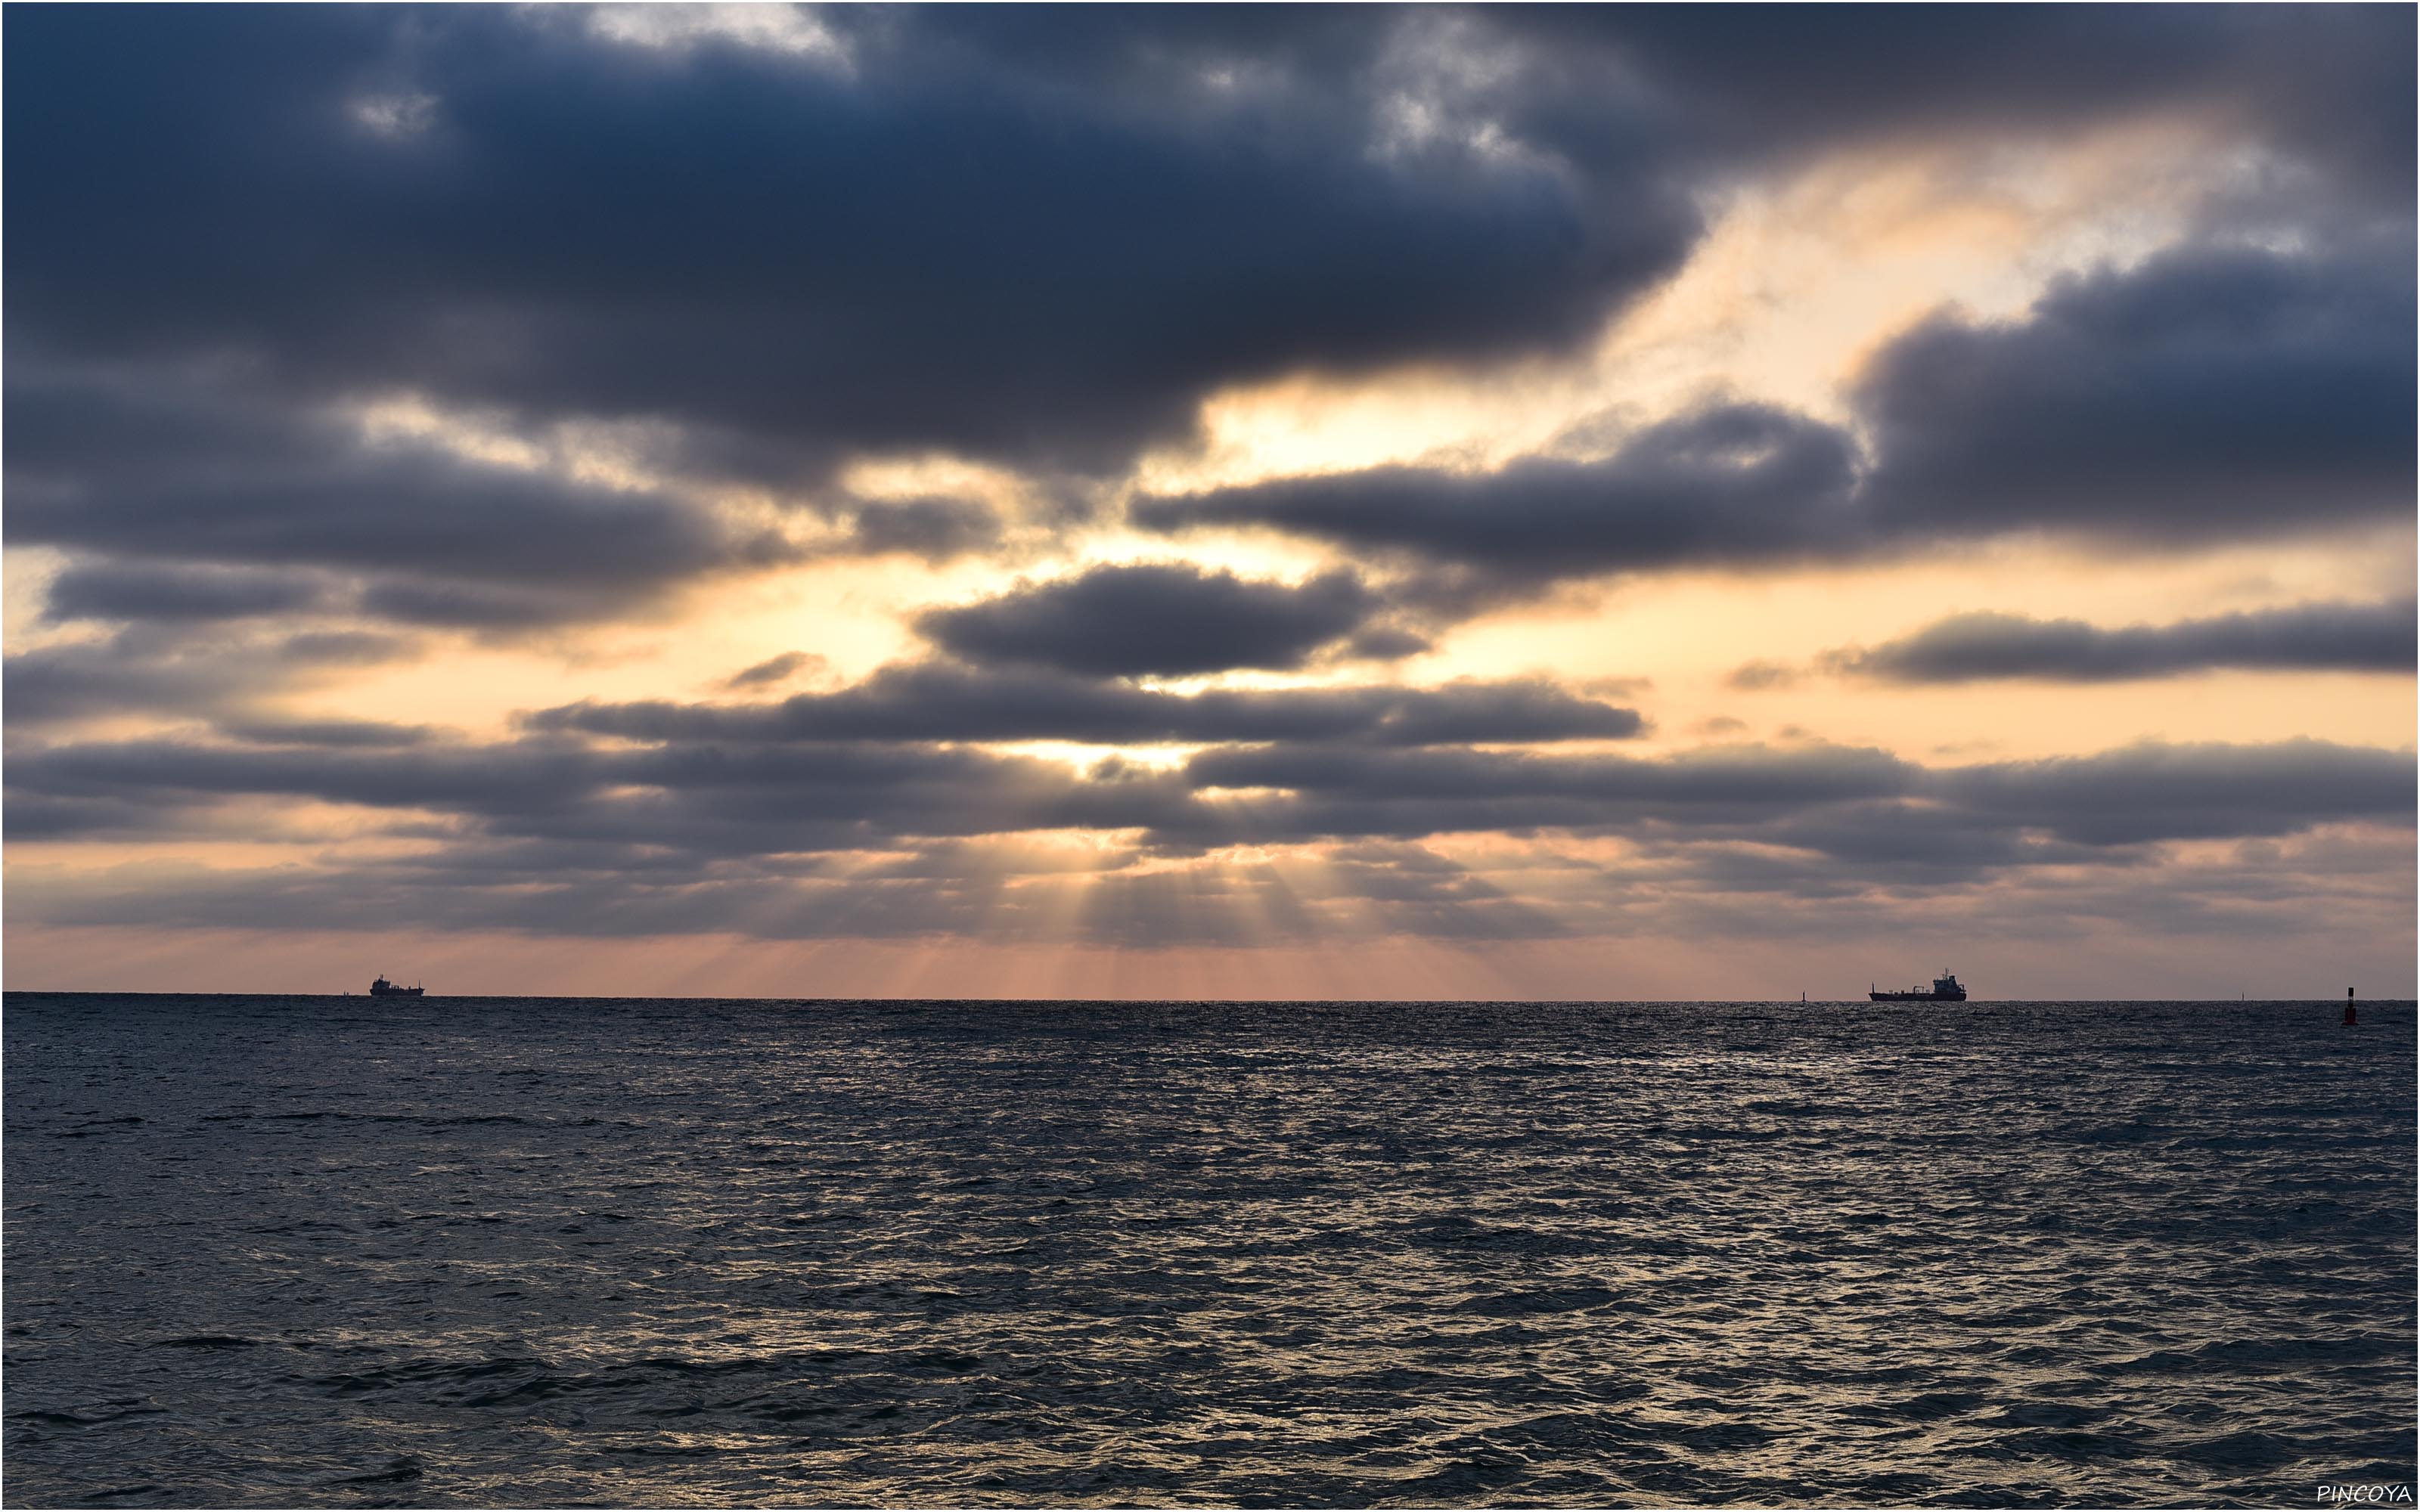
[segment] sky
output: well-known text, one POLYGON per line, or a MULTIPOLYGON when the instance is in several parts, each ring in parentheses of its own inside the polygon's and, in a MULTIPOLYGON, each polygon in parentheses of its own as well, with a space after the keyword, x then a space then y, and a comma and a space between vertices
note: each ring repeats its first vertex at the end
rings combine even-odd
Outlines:
POLYGON ((5 27, 5 970, 17 989, 358 992, 377 971, 453 994, 1472 998, 1838 998, 1955 969, 1979 998, 2414 994, 2414 24, 2411 7, 965 8, 10 7, 5 27))

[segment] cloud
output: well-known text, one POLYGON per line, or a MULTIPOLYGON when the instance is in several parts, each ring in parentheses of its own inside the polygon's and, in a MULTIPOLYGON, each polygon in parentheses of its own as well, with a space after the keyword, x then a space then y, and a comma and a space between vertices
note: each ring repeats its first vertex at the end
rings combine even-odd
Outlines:
POLYGON ((405 856, 340 888, 300 868, 212 871, 199 867, 119 871, 104 887, 73 881, 44 894, 39 912, 46 922, 94 925, 138 918, 159 928, 240 928, 270 915, 297 929, 378 929, 405 918, 423 928, 598 938, 710 933, 761 939, 888 939, 964 937, 1138 949, 1197 945, 1234 948, 1376 933, 1481 941, 1549 938, 1567 932, 1557 919, 1442 859, 1407 847, 1402 858, 1360 855, 1326 868, 1231 862, 1180 872, 1027 871, 1000 847, 936 846, 894 863, 840 864, 810 872, 742 868, 705 880, 577 844, 542 842, 481 848, 432 857, 405 856))
POLYGON ((2097 845, 2126 844, 2156 840, 2252 837, 2292 833, 2328 821, 2367 817, 2408 825, 2413 805, 2413 760, 2411 754, 2299 738, 2263 746, 2144 744, 2092 757, 2060 757, 1948 769, 1936 783, 1944 798, 1978 815, 2097 845))
POLYGON ((1220 747, 1167 772, 1106 762, 1092 767, 914 744, 759 745, 692 739, 641 749, 586 747, 550 737, 492 744, 209 746, 187 741, 83 742, 12 757, 8 814, 11 837, 59 841, 206 825, 225 805, 306 801, 380 810, 423 851, 246 873, 74 881, 24 895, 27 916, 54 922, 298 926, 305 922, 590 933, 731 932, 776 938, 910 933, 1239 945, 1279 933, 1379 929, 1450 938, 1513 938, 1619 927, 1612 899, 1683 886, 1706 901, 1788 893, 1800 912, 1888 889, 1975 885, 2027 872, 2127 871, 2153 893, 2163 886, 2162 844, 2303 835, 2342 825, 2410 828, 2412 755, 2304 740, 2263 746, 2140 746, 2091 756, 1930 769, 1869 749, 1726 747, 1658 758, 1427 748, 1220 747), (949 847, 1061 830, 1115 831, 1163 856, 1199 858, 1174 873, 1118 854, 1105 867, 1045 868, 1099 883, 1066 909, 1007 884, 1019 867, 959 869, 949 847), (1506 874, 1466 875, 1415 841, 1476 831, 1510 846, 1542 835, 1621 837, 1628 857, 1575 869, 1546 857, 1559 883, 1525 893, 1506 874), (1265 861, 1235 860, 1228 847, 1340 847, 1265 861), (900 867, 876 857, 936 848, 933 864, 900 867))
POLYGON ((971 501, 932 498, 892 503, 871 503, 859 507, 852 521, 851 541, 857 550, 869 555, 899 553, 937 563, 986 549, 998 543, 1002 530, 1000 519, 988 507, 971 501))
MULTIPOLYGON (((155 803, 166 812, 237 797, 298 799, 451 817, 458 836, 621 845, 698 857, 770 857, 1060 829, 1133 831, 1179 855, 1214 847, 1425 837, 1473 832, 1622 834, 1651 842, 1797 844, 1818 817, 1860 835, 1955 833, 1980 858, 2039 834, 2084 846, 2282 835, 2337 821, 2409 825, 2413 805, 2412 754, 2300 739, 2264 746, 2135 746, 2094 756, 1928 768, 1876 750, 1819 745, 1707 747, 1662 757, 1439 746, 1296 743, 1215 746, 1165 771, 1110 760, 1089 767, 954 746, 895 741, 738 741, 691 727, 637 747, 592 747, 553 731, 509 742, 377 748, 232 746, 159 739, 58 744, 12 756, 9 791, 37 799, 155 803)), ((1831 841, 1824 854, 1857 854, 1831 841)))
POLYGON ((323 681, 345 671, 415 656, 421 648, 411 639, 358 630, 260 635, 201 640, 137 625, 102 640, 62 643, 8 656, 0 665, 9 729, 18 731, 112 716, 204 714, 240 709, 263 696, 323 681))
POLYGON ((1799 670, 1785 664, 1770 661, 1755 661, 1741 665, 1725 677, 1725 686, 1740 691, 1762 691, 1791 687, 1800 681, 1804 674, 1799 670))
POLYGON ((1720 849, 1710 864, 1727 872, 1730 884, 1743 890, 1854 891, 1880 886, 1917 886, 1979 878, 2012 868, 2080 864, 2096 860, 2092 846, 2027 831, 2024 826, 1938 801, 1892 799, 1842 804, 1788 815, 1743 840, 1738 849, 1720 849))
POLYGON ((1402 554, 1475 569, 1491 581, 1523 586, 1616 572, 1635 572, 1714 561, 1778 561, 1837 552, 1858 541, 1863 524, 1853 506, 1857 452, 1845 431, 1765 407, 1732 405, 1704 409, 1646 429, 1601 462, 1524 459, 1493 472, 1469 474, 1406 465, 1280 481, 1187 497, 1146 498, 1132 508, 1136 524, 1163 532, 1239 524, 1267 526, 1362 551, 1402 554))
POLYGON ((329 596, 329 583, 312 574, 105 562, 68 566, 54 578, 45 591, 44 617, 54 623, 74 620, 203 622, 280 615, 323 607, 329 596))
POLYGON ((1952 825, 2008 832, 2043 831, 2088 845, 2287 833, 2341 819, 2409 824, 2413 803, 2412 754, 2299 739, 2268 746, 2136 746, 2095 756, 1927 769, 1874 750, 1826 746, 1706 748, 1660 759, 1456 750, 1376 751, 1305 746, 1206 751, 1189 761, 1186 773, 1199 790, 1275 790, 1292 799, 1260 806, 1264 837, 1421 836, 1487 830, 1615 831, 1788 843, 1789 825, 1812 813, 1899 814, 1904 824, 1952 825))
MULTIPOLYGON (((1962 887, 2028 887, 2193 932, 2328 902, 2319 839, 2410 825, 2411 755, 2323 745, 2149 747, 2050 762, 1940 766, 1810 741, 1640 756, 1633 687, 1530 679, 1171 692, 1134 680, 1408 658, 1457 618, 1577 579, 1861 560, 2040 532, 2150 551, 2408 521, 2412 487, 2412 13, 2388 8, 1742 12, 1630 9, 188 9, 129 25, 102 11, 38 8, 9 19, 7 485, 12 543, 56 549, 41 645, 8 657, 11 839, 265 836, 348 810, 326 846, 254 873, 150 868, 11 884, 10 905, 50 921, 1229 945, 1365 929, 1449 940, 1537 939, 1729 916, 1783 933, 1962 907, 1962 887), (468 633, 499 640, 661 613, 685 592, 787 563, 853 556, 1038 561, 1048 530, 1113 528, 1144 449, 1192 440, 1203 400, 1247 383, 1575 360, 1682 266, 1723 193, 1850 144, 2010 144, 2185 118, 2211 143, 2208 214, 2179 247, 2059 282, 2016 319, 1942 310, 1876 352, 1836 415, 1727 399, 1491 470, 1395 467, 1131 502, 1145 530, 1266 529, 1320 541, 1352 561, 1295 582, 1171 563, 1091 567, 922 615, 935 656, 838 690, 773 696, 820 663, 794 651, 727 678, 765 702, 580 702, 530 714, 509 739, 277 710, 274 697, 468 633), (1039 509, 849 491, 866 460, 983 464, 1039 509), (1184 749, 1078 763, 980 748, 998 741, 1184 749), (2294 856, 2222 867, 2204 853, 2250 838, 2294 856), (403 408, 433 419, 425 433, 362 424, 403 408), (1450 856, 1478 845, 1527 856, 1502 869, 1450 856), (116 740, 88 722, 131 716, 154 733, 116 740)), ((1871 677, 2152 675, 2212 665, 2412 667, 2410 606, 2330 606, 2124 629, 1971 618, 1848 656, 1871 677)))
MULTIPOLYGON (((1028 665, 1094 676, 1187 675, 1244 669, 1293 670, 1366 628, 1387 608, 1382 597, 1351 570, 1332 570, 1295 585, 1242 579, 1230 571, 1208 572, 1185 563, 1098 565, 1070 578, 1020 587, 997 597, 963 607, 927 611, 915 621, 921 633, 949 653, 978 665, 1028 665)), ((1413 643, 1394 640, 1373 648, 1403 654, 1413 643)))
POLYGON ((2372 671, 2410 677, 2420 661, 2413 600, 2404 599, 2373 604, 2319 603, 2112 630, 2073 619, 2049 620, 1982 611, 1949 617, 1907 637, 1870 648, 1847 648, 1824 654, 1818 664, 1839 674, 1914 684, 2025 678, 2049 681, 2093 682, 2167 676, 2223 669, 2372 671))
POLYGON ((1701 748, 1661 759, 1449 748, 1397 750, 1306 745, 1208 750, 1190 758, 1185 774, 1197 790, 1285 794, 1255 805, 1258 839, 1390 837, 1408 840, 1450 833, 1561 829, 1593 832, 1673 823, 1719 827, 1751 825, 1804 807, 1907 795, 1922 781, 1922 770, 1878 750, 1817 746, 1789 750, 1742 746, 1701 748))
POLYGON ((2059 532, 2142 548, 2170 548, 2404 517, 2413 491, 2415 383, 2409 231, 2318 252, 2189 244, 2136 266, 2058 282, 2020 320, 1990 325, 1940 314, 1882 349, 1853 393, 1869 451, 1842 428, 1761 406, 1717 404, 1647 427, 1596 462, 1529 456, 1485 473, 1397 465, 1135 502, 1134 523, 1160 532, 1253 525, 1422 563, 1490 593, 1528 593, 1555 581, 1683 567, 1873 558, 1940 544, 2032 532, 2059 532))
POLYGON ((701 866, 714 859, 883 848, 907 836, 945 839, 1065 829, 1202 831, 1204 822, 1187 815, 1194 801, 1178 777, 1109 764, 1084 773, 1062 763, 934 746, 845 744, 741 747, 697 743, 613 751, 551 738, 438 745, 404 750, 237 747, 168 739, 63 743, 11 756, 8 791, 40 801, 153 805, 164 817, 233 800, 300 800, 450 819, 464 837, 564 841, 680 854, 701 866))
POLYGON ((799 555, 778 532, 732 525, 707 509, 661 492, 584 485, 538 471, 470 460, 426 442, 371 440, 345 417, 309 409, 287 410, 204 393, 189 383, 53 383, 18 379, 8 391, 8 525, 13 541, 101 555, 67 569, 52 594, 53 615, 198 619, 337 605, 402 624, 485 627, 535 626, 618 616, 701 578, 775 565, 799 555))
POLYGON ((792 650, 746 668, 724 680, 721 686, 728 689, 738 690, 763 687, 780 684, 801 672, 822 673, 830 668, 829 659, 817 654, 792 650))
POLYGON ((1646 723, 1636 710, 1574 695, 1544 680, 1457 681, 1426 689, 1368 685, 1289 689, 1215 689, 1188 695, 1103 682, 1036 669, 986 671, 942 663, 891 666, 847 690, 798 695, 775 704, 578 703, 535 712, 523 720, 530 729, 665 743, 999 742, 1048 739, 1108 745, 1204 744, 1353 740, 1383 746, 1623 739, 1641 733, 1646 723))
POLYGON ((846 50, 839 38, 823 25, 812 7, 792 4, 659 4, 632 3, 592 8, 581 16, 593 35, 635 46, 684 53, 713 40, 818 57, 835 66, 846 66, 846 50))
MULTIPOLYGON (((709 25, 677 26, 682 47, 646 51, 514 11, 256 16, 230 11, 175 16, 135 34, 87 17, 43 17, 13 38, 8 124, 44 149, 10 165, 12 352, 123 362, 231 360, 287 393, 417 392, 535 417, 644 419, 755 443, 808 471, 852 452, 929 449, 1099 467, 1190 426, 1197 399, 1224 385, 1311 368, 1342 371, 1570 349, 1681 260, 1698 220, 1647 123, 1627 127, 1638 148, 1570 163, 1466 150, 1382 158, 1370 70, 1395 31, 1394 16, 1229 28, 1248 56, 1289 55, 1249 100, 1130 89, 1105 76, 1067 88, 1066 66, 973 18, 828 17, 829 49, 785 54, 709 25), (354 105, 365 95, 431 100, 407 132, 362 127, 354 105)), ((1061 16, 1033 28, 1123 71, 1132 23, 1061 16)), ((1235 49, 1171 23, 1161 44, 1181 77, 1235 49)))
POLYGON ((311 719, 277 717, 220 718, 212 722, 218 733, 231 739, 252 745, 351 748, 390 748, 426 745, 439 735, 435 727, 372 720, 342 718, 311 719))
POLYGON ((2409 514, 2413 488, 2415 380, 2409 230, 2381 242, 2322 252, 2273 252, 2247 246, 2180 246, 2127 270, 2109 270, 2056 283, 2021 322, 1995 326, 1939 316, 1885 347, 1861 379, 1855 403, 1873 433, 1877 465, 1866 486, 1879 533, 1974 537, 2024 529, 2063 531, 2163 545, 2263 535, 2409 514))
MULTIPOLYGON (((2164 111, 2214 119, 2381 197, 2409 200, 2413 167, 2412 134, 2399 128, 2413 113, 2412 16, 2340 8, 2322 12, 2273 8, 1999 8, 1760 9, 1752 21, 1688 8, 1531 8, 1500 15, 1499 23, 1563 54, 1578 78, 1603 68, 1609 50, 1648 79, 1707 137, 1750 155, 1811 155, 1847 143, 1965 135, 2058 134, 2164 111)), ((1548 96, 1540 109, 1563 108, 1548 96)))
POLYGON ((806 11, 687 7, 577 13, 504 9, 178 12, 136 32, 68 8, 20 23, 7 98, 21 153, 9 175, 11 362, 166 366, 208 361, 246 388, 316 398, 411 392, 524 419, 638 419, 667 425, 681 455, 768 477, 818 472, 851 453, 941 450, 1100 472, 1191 426, 1203 395, 1254 379, 1575 352, 1686 257, 1706 192, 1786 161, 1877 139, 2069 131, 2154 112, 2191 116, 2356 189, 2391 220, 2411 203, 2412 18, 2384 7, 2331 11, 2052 9, 1812 17, 1513 9, 1032 14, 1010 25, 969 9, 806 11))

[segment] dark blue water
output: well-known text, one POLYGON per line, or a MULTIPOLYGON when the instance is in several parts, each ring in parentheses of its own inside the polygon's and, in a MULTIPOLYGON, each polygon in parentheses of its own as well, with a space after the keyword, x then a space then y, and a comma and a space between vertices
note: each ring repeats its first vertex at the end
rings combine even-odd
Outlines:
POLYGON ((1602 1005, 1121 1005, 14 995, 6 1000, 5 1492, 9 1504, 1418 1503, 2312 1504, 2318 1484, 2414 1477, 2415 1063, 2412 1006, 2370 1004, 2349 1032, 2336 1004, 1602 1005))

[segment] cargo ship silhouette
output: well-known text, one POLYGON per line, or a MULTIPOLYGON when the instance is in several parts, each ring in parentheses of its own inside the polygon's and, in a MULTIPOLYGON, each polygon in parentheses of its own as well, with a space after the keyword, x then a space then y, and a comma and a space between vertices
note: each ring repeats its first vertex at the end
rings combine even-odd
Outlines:
POLYGON ((419 985, 405 987, 393 983, 381 975, 374 980, 369 989, 369 995, 375 996, 422 996, 425 989, 419 985))
POLYGON ((1967 997, 1966 990, 1958 981, 1953 974, 1946 970, 1934 980, 1930 989, 1916 988, 1906 990, 1869 990, 1871 1001, 1964 1001, 1967 997))

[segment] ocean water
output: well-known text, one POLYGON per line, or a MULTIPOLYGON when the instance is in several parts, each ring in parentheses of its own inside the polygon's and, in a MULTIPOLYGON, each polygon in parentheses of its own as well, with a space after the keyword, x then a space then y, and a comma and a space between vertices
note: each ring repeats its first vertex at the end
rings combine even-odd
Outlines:
POLYGON ((2369 1003, 2349 1031, 2336 1003, 1377 1005, 769 1002, 9 995, 5 1003, 5 1497, 9 1505, 765 1504, 2314 1504, 2319 1485, 2414 1477, 2415 1046, 2412 1005, 2369 1003))

